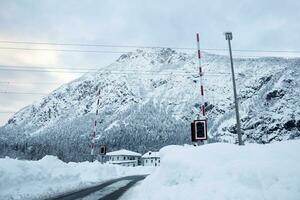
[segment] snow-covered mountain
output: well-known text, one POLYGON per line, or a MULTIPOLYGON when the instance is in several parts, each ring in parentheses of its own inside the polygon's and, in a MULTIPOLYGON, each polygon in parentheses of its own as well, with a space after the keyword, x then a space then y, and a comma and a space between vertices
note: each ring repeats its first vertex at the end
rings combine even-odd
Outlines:
MULTIPOLYGON (((97 88, 101 90, 97 130, 97 144, 107 144, 109 150, 125 148, 142 152, 149 150, 156 150, 167 144, 175 144, 190 143, 190 122, 198 116, 200 99, 198 69, 196 55, 175 51, 171 49, 139 50, 123 55, 113 63, 95 73, 89 73, 74 81, 62 86, 45 97, 31 105, 24 108, 15 114, 4 127, 0 128, 0 151, 2 155, 19 156, 32 159, 39 158, 46 154, 54 154, 65 160, 81 160, 86 159, 89 153, 90 136, 92 132, 95 115, 97 95, 97 88)), ((243 139, 247 142, 265 143, 296 138, 300 138, 300 73, 300 59, 267 58, 234 59, 238 90, 240 97, 241 118, 243 133, 243 139)), ((211 141, 224 141, 234 143, 236 139, 235 130, 235 118, 233 106, 233 96, 229 62, 228 57, 204 53, 202 61, 204 76, 205 98, 209 121, 209 135, 211 141)))

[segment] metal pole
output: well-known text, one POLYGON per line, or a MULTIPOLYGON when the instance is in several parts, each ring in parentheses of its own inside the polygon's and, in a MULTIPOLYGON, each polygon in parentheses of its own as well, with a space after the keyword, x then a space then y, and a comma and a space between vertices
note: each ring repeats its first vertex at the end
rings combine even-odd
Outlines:
POLYGON ((236 88, 235 77, 233 63, 232 52, 231 47, 232 33, 230 32, 226 32, 225 35, 227 41, 228 39, 229 50, 231 66, 232 79, 233 85, 234 98, 235 102, 236 120, 237 127, 238 141, 239 145, 243 145, 241 133, 241 128, 240 121, 239 110, 237 94, 236 88))
POLYGON ((200 43, 200 37, 198 32, 196 35, 197 43, 197 47, 198 63, 199 71, 200 83, 200 87, 201 101, 201 105, 199 118, 199 120, 202 113, 202 116, 205 120, 205 104, 204 95, 203 78, 203 74, 201 62, 201 58, 200 43))
MULTIPOLYGON (((202 68, 201 58, 200 43, 200 38, 199 33, 196 34, 197 46, 198 63, 199 70, 200 86, 201 102, 200 112, 198 120, 199 119, 202 114, 202 118, 205 119, 206 119, 205 105, 204 94, 203 77, 204 74, 202 68)), ((200 140, 199 144, 205 144, 205 141, 201 140, 200 140)))

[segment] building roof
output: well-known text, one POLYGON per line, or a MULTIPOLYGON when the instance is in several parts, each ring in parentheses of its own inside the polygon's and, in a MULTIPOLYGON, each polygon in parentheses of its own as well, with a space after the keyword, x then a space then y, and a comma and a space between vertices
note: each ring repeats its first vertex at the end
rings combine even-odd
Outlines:
POLYGON ((128 163, 126 164, 130 163, 134 163, 134 164, 138 162, 135 160, 123 160, 121 161, 110 161, 107 163, 112 164, 123 164, 126 163, 124 164, 128 163))
POLYGON ((159 152, 152 152, 150 151, 146 153, 141 157, 144 158, 159 158, 160 156, 159 152))
POLYGON ((141 154, 136 152, 131 151, 123 149, 121 149, 121 150, 110 152, 105 155, 112 156, 141 156, 141 154))

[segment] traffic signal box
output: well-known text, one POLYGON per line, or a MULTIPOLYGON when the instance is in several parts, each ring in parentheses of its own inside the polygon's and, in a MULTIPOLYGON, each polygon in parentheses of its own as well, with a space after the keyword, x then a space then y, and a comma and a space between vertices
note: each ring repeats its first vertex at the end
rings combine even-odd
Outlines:
POLYGON ((202 119, 204 120, 194 120, 191 124, 191 136, 192 142, 200 141, 202 140, 206 140, 208 139, 207 134, 207 119, 202 119))
POLYGON ((100 155, 106 155, 106 153, 107 149, 105 145, 104 145, 100 147, 100 155))

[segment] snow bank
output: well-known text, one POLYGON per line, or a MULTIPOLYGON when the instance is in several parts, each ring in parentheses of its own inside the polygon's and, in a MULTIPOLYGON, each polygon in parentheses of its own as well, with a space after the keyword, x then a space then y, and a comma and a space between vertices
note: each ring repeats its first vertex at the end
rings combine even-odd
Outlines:
POLYGON ((241 146, 220 143, 207 145, 198 147, 188 146, 167 146, 160 151, 161 155, 161 167, 149 176, 140 184, 124 196, 123 199, 138 200, 138 199, 149 200, 222 200, 289 200, 300 200, 300 140, 296 141, 290 141, 265 145, 252 144, 240 147, 241 146))
POLYGON ((115 165, 102 164, 98 162, 65 163, 53 156, 47 156, 38 161, 25 161, 8 158, 0 159, 0 199, 31 199, 44 197, 44 198, 54 194, 89 186, 100 182, 106 180, 119 177, 136 174, 149 174, 153 168, 145 167, 123 167, 115 165))

